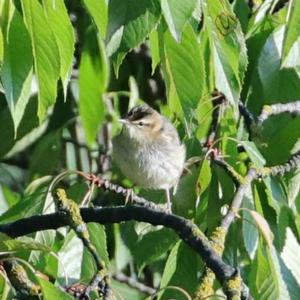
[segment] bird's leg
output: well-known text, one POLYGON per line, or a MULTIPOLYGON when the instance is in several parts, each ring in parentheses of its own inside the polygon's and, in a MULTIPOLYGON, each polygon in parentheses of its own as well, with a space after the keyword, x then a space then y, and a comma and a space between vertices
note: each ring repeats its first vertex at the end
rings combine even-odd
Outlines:
POLYGON ((167 189, 164 191, 166 192, 167 204, 167 211, 168 213, 172 213, 172 205, 170 197, 170 191, 171 190, 167 189))

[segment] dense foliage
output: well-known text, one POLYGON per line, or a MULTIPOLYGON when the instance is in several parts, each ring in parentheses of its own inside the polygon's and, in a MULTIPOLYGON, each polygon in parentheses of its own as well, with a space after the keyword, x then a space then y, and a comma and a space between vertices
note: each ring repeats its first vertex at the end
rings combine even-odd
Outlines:
MULTIPOLYGON (((244 186, 241 207, 234 207, 235 218, 227 234, 223 256, 226 263, 239 269, 242 278, 254 299, 300 299, 300 177, 298 161, 293 162, 292 167, 272 174, 264 167, 283 165, 299 150, 300 108, 296 105, 280 114, 256 120, 263 108, 268 112, 275 103, 293 103, 300 98, 300 0, 237 0, 231 1, 177 0, 0 0, 0 223, 4 224, 26 217, 54 212, 53 197, 47 192, 54 177, 67 169, 96 174, 125 187, 132 187, 111 160, 111 139, 121 130, 117 119, 134 105, 145 102, 159 110, 173 122, 186 146, 189 169, 182 177, 177 191, 173 198, 173 213, 193 221, 209 238, 221 223, 240 187, 244 186), (244 179, 250 168, 257 170, 261 178, 244 179)), ((91 241, 112 275, 112 288, 116 297, 133 300, 143 299, 160 288, 158 299, 188 299, 184 292, 193 297, 197 294, 205 269, 205 262, 169 228, 130 221, 118 224, 88 223, 91 241)), ((65 228, 57 230, 47 230, 16 239, 0 234, 0 293, 3 299, 11 299, 16 292, 22 293, 9 277, 1 263, 14 258, 25 269, 32 282, 40 287, 44 299, 71 299, 71 295, 59 288, 79 283, 88 284, 96 271, 93 258, 72 229, 65 228)), ((73 200, 80 204, 91 186, 80 176, 70 174, 59 183, 73 200)), ((94 205, 107 206, 124 205, 124 196, 94 187, 92 194, 94 205)), ((146 199, 157 203, 166 202, 162 191, 141 190, 137 187, 135 191, 146 199)), ((216 280, 213 293, 222 294, 221 285, 216 280)))

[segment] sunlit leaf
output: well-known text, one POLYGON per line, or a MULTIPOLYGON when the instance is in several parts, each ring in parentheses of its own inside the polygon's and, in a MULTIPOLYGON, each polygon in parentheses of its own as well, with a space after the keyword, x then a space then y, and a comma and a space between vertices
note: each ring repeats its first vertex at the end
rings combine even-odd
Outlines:
POLYGON ((242 144, 249 156, 251 160, 257 168, 258 167, 262 167, 265 165, 266 161, 265 159, 259 151, 256 146, 255 143, 248 141, 241 141, 240 143, 242 144))
POLYGON ((43 299, 48 300, 55 300, 59 299, 64 300, 72 300, 73 298, 72 296, 62 290, 61 288, 57 287, 52 283, 41 278, 38 279, 41 289, 43 295, 43 299))
POLYGON ((253 260, 258 246, 259 237, 258 228, 256 227, 252 217, 248 210, 253 210, 254 206, 251 191, 249 191, 247 195, 244 196, 243 203, 243 207, 248 209, 243 210, 243 221, 242 225, 243 235, 244 244, 250 258, 253 260))
POLYGON ((300 66, 299 54, 300 48, 300 30, 299 26, 300 20, 300 0, 291 0, 289 4, 288 19, 287 24, 285 27, 284 39, 283 43, 282 66, 285 67, 291 67, 300 66))
POLYGON ((47 109, 56 101, 57 87, 57 82, 60 75, 60 57, 58 48, 55 37, 41 5, 38 1, 21 1, 24 20, 30 35, 33 52, 34 62, 34 69, 38 85, 38 95, 39 97, 38 114, 40 120, 44 119, 47 109))
POLYGON ((103 94, 108 84, 109 72, 109 67, 103 43, 101 39, 94 31, 90 30, 87 34, 86 42, 83 49, 79 71, 79 110, 87 141, 90 145, 93 143, 105 116, 105 106, 103 98, 103 94))
POLYGON ((196 5, 196 1, 194 0, 179 1, 173 0, 161 0, 161 5, 162 13, 168 25, 170 31, 173 37, 178 41, 180 40, 183 29, 184 26, 192 15, 194 9, 196 5))
POLYGON ((11 1, 6 1, 3 8, 3 12, 4 20, 1 21, 7 23, 7 28, 3 33, 3 51, 4 49, 3 63, 0 74, 5 93, 5 94, 14 124, 15 136, 20 123, 30 96, 33 66, 33 58, 30 37, 22 19, 22 17, 16 9, 11 1), (22 59, 20 59, 20 53, 22 53, 22 59))
POLYGON ((107 26, 108 20, 108 12, 107 1, 103 0, 96 0, 98 1, 90 0, 83 0, 83 2, 94 21, 102 38, 105 39, 106 35, 107 26))
POLYGON ((71 284, 77 282, 81 277, 81 269, 82 265, 83 253, 84 248, 82 242, 76 235, 73 231, 72 231, 67 234, 64 241, 64 244, 60 250, 59 249, 58 255, 60 259, 61 265, 60 263, 58 269, 57 276, 59 280, 62 284, 66 284, 65 279, 66 274, 68 278, 68 283, 71 284))
POLYGON ((245 41, 239 21, 233 13, 232 10, 226 1, 220 1, 216 2, 204 1, 203 3, 204 19, 206 19, 207 29, 211 45, 215 71, 215 82, 216 88, 224 94, 229 102, 237 109, 237 105, 240 95, 241 89, 244 79, 247 63, 248 65, 245 41))
POLYGON ((298 263, 298 254, 300 250, 300 245, 298 241, 290 228, 287 228, 286 233, 286 238, 285 245, 281 254, 281 256, 285 264, 292 273, 296 280, 298 284, 298 288, 299 290, 300 282, 300 267, 298 263))
POLYGON ((145 39, 155 27, 159 19, 160 8, 158 2, 155 0, 142 0, 138 1, 132 0, 125 1, 121 0, 110 0, 108 9, 109 19, 107 36, 108 46, 107 44, 108 53, 111 57, 113 61, 116 73, 118 75, 118 70, 126 54, 135 47, 145 40, 145 39))
POLYGON ((66 98, 67 85, 69 80, 71 69, 73 61, 73 56, 75 39, 73 30, 71 22, 66 8, 63 0, 44 0, 43 2, 45 9, 47 18, 52 29, 59 52, 60 62, 60 76, 63 84, 64 90, 64 94, 66 98))
POLYGON ((269 225, 264 217, 257 212, 253 210, 247 209, 248 213, 249 212, 256 224, 263 236, 269 247, 271 247, 273 243, 274 236, 271 230, 269 225))
POLYGON ((50 252, 51 250, 49 247, 41 243, 39 243, 33 240, 28 238, 24 239, 18 239, 20 240, 13 239, 2 233, 0 233, 0 251, 11 253, 22 251, 27 251, 36 250, 50 252))
POLYGON ((267 103, 274 103, 278 101, 282 102, 286 102, 292 99, 296 99, 300 97, 300 92, 298 88, 300 81, 299 77, 294 69, 281 69, 282 53, 285 29, 285 26, 280 26, 271 34, 264 45, 264 46, 259 57, 258 66, 258 71, 263 87, 264 96, 266 99, 267 103))
POLYGON ((189 121, 194 113, 193 111, 197 106, 204 92, 205 73, 203 61, 195 33, 190 25, 187 25, 182 34, 181 42, 177 43, 168 31, 165 35, 165 57, 168 80, 170 85, 169 88, 168 101, 170 102, 174 101, 172 93, 175 93, 179 100, 187 121, 189 121))
POLYGON ((278 258, 279 258, 274 247, 270 248, 264 248, 261 242, 258 248, 256 260, 257 262, 255 268, 251 269, 252 277, 253 275, 254 282, 251 282, 251 285, 255 284, 257 289, 254 295, 255 298, 263 300, 278 299, 290 299, 286 284, 283 280, 281 272, 278 258))
MULTIPOLYGON (((90 240, 95 247, 98 255, 99 255, 100 260, 104 262, 107 268, 109 267, 109 259, 107 250, 106 239, 106 235, 105 230, 103 225, 95 223, 89 223, 88 225, 88 229, 90 236, 90 240)), ((94 258, 91 256, 87 249, 84 249, 85 252, 83 256, 82 265, 81 276, 84 278, 91 278, 95 274, 96 270, 97 272, 94 258)))

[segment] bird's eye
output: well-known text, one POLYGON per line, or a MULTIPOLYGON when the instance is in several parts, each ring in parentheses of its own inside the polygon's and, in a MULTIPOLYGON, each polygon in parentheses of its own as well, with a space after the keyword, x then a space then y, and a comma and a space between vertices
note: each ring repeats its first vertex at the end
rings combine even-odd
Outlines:
POLYGON ((144 126, 144 123, 140 121, 138 124, 139 128, 140 127, 144 126))

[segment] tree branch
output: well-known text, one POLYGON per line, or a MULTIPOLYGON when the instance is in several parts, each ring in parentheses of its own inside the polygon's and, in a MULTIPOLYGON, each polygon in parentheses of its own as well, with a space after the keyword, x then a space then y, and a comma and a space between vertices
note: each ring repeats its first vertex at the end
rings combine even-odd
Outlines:
POLYGON ((300 101, 293 101, 295 102, 291 102, 283 104, 280 103, 271 105, 264 105, 260 115, 257 118, 257 124, 258 126, 262 125, 263 122, 271 116, 273 115, 277 115, 282 113, 287 112, 291 114, 293 113, 298 114, 300 114, 300 101))
MULTIPOLYGON (((133 206, 121 206, 112 208, 81 208, 81 214, 84 222, 96 222, 102 224, 123 222, 132 220, 149 223, 153 225, 162 225, 175 231, 179 236, 185 242, 200 255, 210 269, 215 273, 217 278, 225 288, 225 292, 229 299, 233 299, 233 295, 237 292, 229 287, 227 283, 232 281, 239 277, 238 273, 236 269, 226 264, 216 252, 212 248, 208 240, 195 224, 191 221, 178 216, 157 211, 145 207, 133 206)), ((50 229, 55 229, 67 225, 66 221, 59 213, 47 214, 49 215, 34 216, 16 221, 11 223, 0 225, 0 231, 9 235, 12 237, 16 237, 32 233, 38 231, 50 229)))

